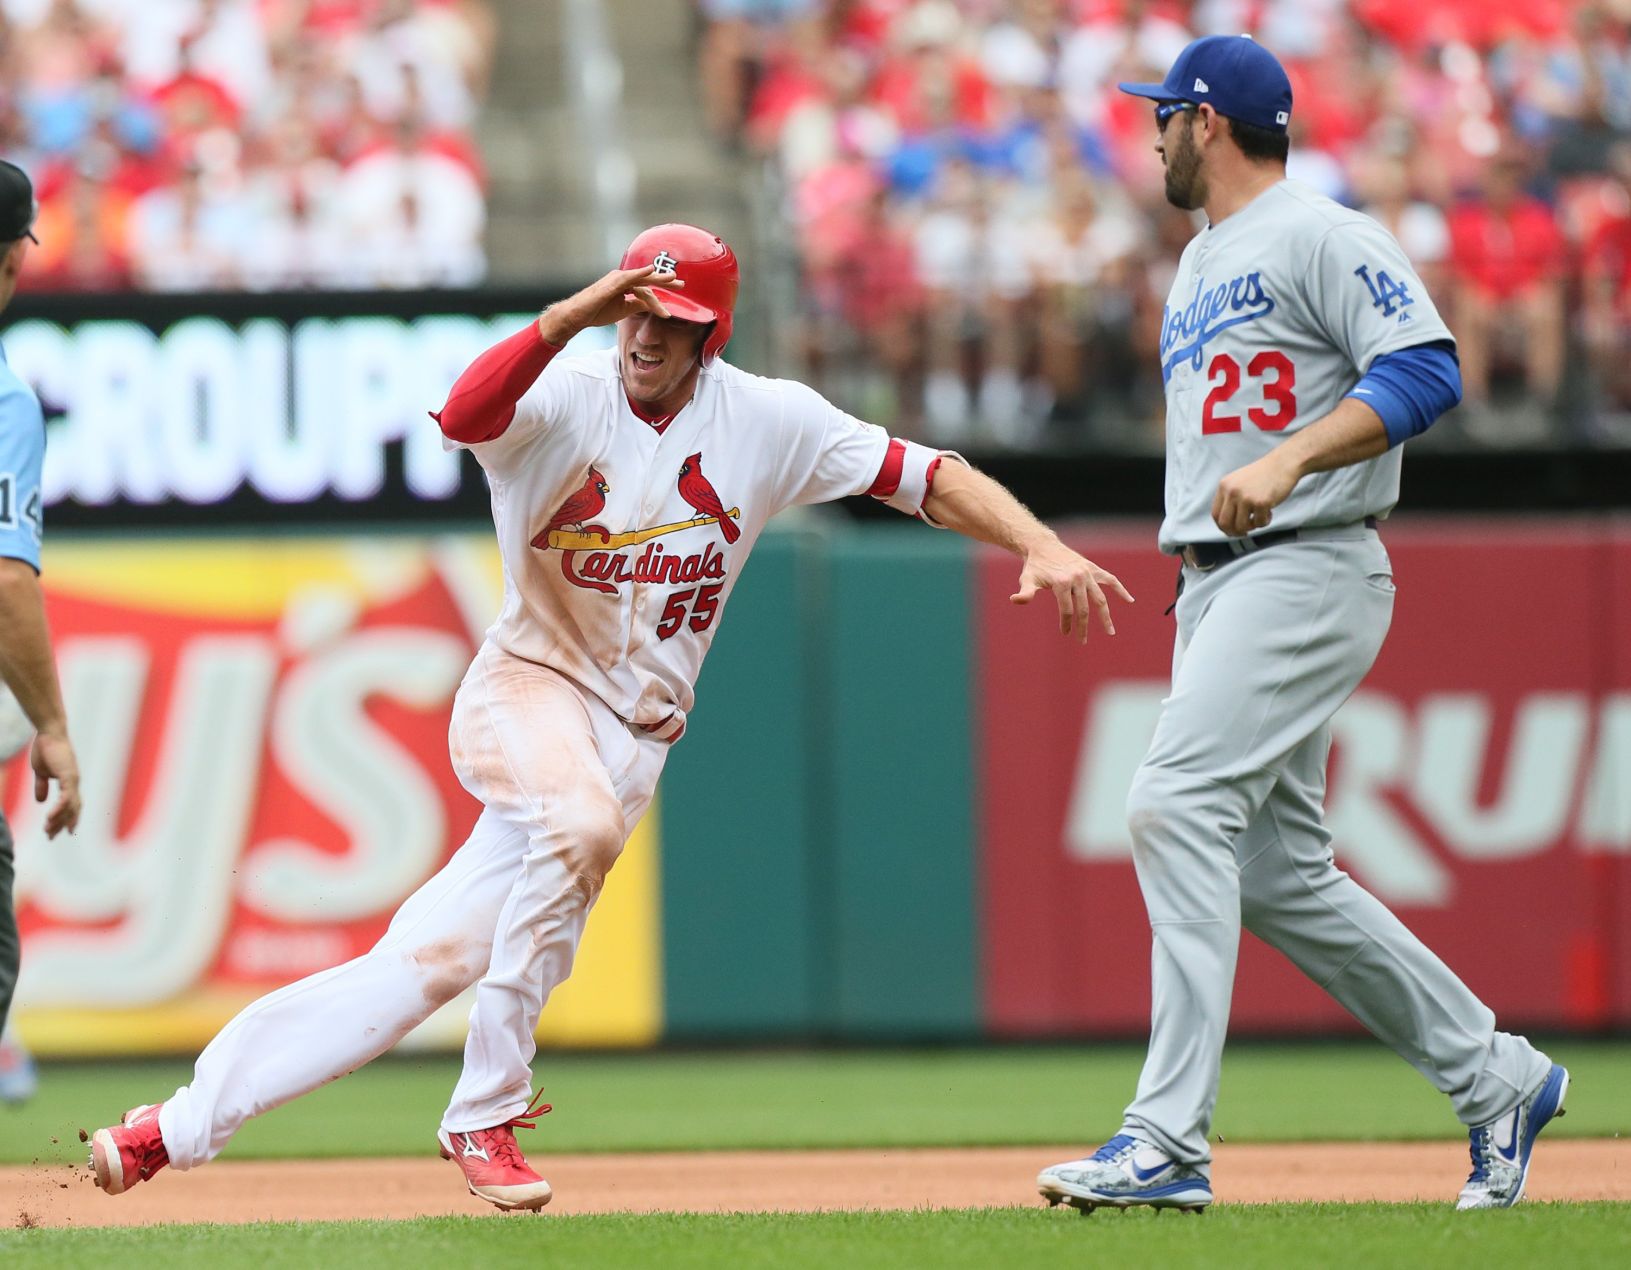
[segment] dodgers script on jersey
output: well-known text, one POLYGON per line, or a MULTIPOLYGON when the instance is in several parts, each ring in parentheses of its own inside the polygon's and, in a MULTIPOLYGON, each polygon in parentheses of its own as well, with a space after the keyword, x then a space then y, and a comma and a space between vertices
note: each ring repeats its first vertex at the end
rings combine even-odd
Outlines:
MULTIPOLYGON (((1181 259, 1163 315, 1160 354, 1167 404, 1166 512, 1159 543, 1169 554, 1187 543, 1225 540, 1210 514, 1220 479, 1263 455, 1292 432, 1329 414, 1381 354, 1452 337, 1398 243, 1380 224, 1289 179, 1192 239, 1181 259)), ((1274 514, 1272 532, 1302 526, 1349 524, 1390 510, 1399 497, 1401 447, 1395 446, 1373 460, 1305 477, 1274 514)))
MULTIPOLYGON (((600 698, 623 718, 642 727, 677 728, 693 703, 693 686, 737 576, 766 521, 785 507, 865 493, 878 476, 891 440, 885 430, 850 417, 803 384, 754 376, 717 359, 702 369, 694 397, 661 432, 632 413, 618 373, 617 351, 613 349, 582 356, 556 356, 522 399, 508 429, 497 439, 470 445, 488 475, 505 580, 504 606, 487 639, 505 652, 553 668, 600 698)), ((916 514, 928 489, 921 464, 907 463, 908 476, 889 504, 916 514)))

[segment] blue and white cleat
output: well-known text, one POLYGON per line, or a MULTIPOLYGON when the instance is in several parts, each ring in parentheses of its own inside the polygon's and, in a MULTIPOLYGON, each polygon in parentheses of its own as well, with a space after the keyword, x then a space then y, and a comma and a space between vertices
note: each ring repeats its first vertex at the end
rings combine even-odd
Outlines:
POLYGON ((1197 1170, 1174 1160, 1158 1146, 1125 1134, 1117 1134, 1088 1158, 1055 1165, 1043 1170, 1037 1178, 1038 1189, 1051 1206, 1066 1202, 1087 1214, 1099 1207, 1125 1208, 1136 1206, 1171 1208, 1198 1213, 1213 1201, 1209 1181, 1197 1170))
POLYGON ((1564 1115, 1563 1104, 1570 1082, 1566 1068, 1554 1063, 1545 1079, 1509 1112, 1490 1123, 1472 1127, 1469 1132, 1472 1171, 1458 1198, 1457 1210, 1507 1208, 1522 1199, 1534 1144, 1541 1130, 1554 1118, 1564 1115))

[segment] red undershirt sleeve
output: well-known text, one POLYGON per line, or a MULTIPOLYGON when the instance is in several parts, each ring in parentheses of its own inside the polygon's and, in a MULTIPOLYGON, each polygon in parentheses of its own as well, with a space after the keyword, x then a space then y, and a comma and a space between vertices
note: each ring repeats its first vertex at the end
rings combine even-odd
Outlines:
POLYGON ((544 341, 536 322, 532 323, 481 354, 460 376, 455 383, 441 412, 429 412, 449 440, 466 445, 494 440, 505 432, 515 415, 517 404, 561 348, 544 341))

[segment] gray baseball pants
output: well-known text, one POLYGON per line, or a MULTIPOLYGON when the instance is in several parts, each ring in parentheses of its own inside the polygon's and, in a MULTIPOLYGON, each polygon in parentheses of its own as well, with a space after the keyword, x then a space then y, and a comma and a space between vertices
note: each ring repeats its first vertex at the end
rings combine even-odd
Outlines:
POLYGON ((0 814, 0 1033, 4 1032, 15 989, 20 966, 20 937, 13 904, 14 862, 14 848, 12 836, 4 817, 0 814))
POLYGON ((1390 624, 1394 598, 1390 561, 1376 531, 1354 526, 1305 531, 1301 539, 1252 552, 1208 573, 1185 567, 1170 695, 1127 799, 1137 875, 1152 927, 1152 1025, 1148 1056, 1121 1131, 1157 1144, 1173 1158, 1208 1172, 1212 1121, 1242 925, 1280 952, 1447 1095, 1463 1123, 1478 1125, 1507 1112, 1546 1076, 1551 1063, 1524 1039, 1497 1031, 1493 1013, 1385 907, 1336 866, 1322 817, 1331 718, 1373 665, 1390 624))

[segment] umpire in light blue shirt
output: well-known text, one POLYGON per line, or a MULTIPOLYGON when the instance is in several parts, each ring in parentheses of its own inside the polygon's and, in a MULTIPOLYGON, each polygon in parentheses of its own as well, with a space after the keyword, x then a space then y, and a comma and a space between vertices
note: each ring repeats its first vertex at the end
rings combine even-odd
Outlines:
MULTIPOLYGON (((35 777, 35 800, 45 802, 55 781, 58 799, 46 815, 44 827, 48 838, 76 827, 81 807, 77 761, 69 736, 39 580, 42 515, 41 483, 45 441, 43 414, 36 395, 10 368, 0 347, 0 676, 13 701, 0 702, 8 714, 20 713, 34 733, 30 758, 35 777)), ((12 300, 34 236, 32 230, 36 207, 30 180, 20 168, 0 160, 0 311, 12 300)), ((20 944, 12 897, 14 869, 12 836, 0 815, 0 1033, 10 1009, 20 962, 20 944)))

